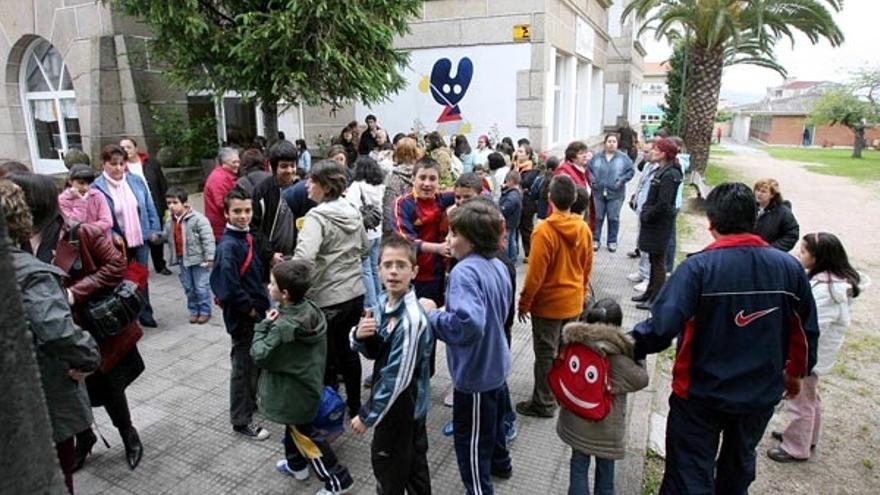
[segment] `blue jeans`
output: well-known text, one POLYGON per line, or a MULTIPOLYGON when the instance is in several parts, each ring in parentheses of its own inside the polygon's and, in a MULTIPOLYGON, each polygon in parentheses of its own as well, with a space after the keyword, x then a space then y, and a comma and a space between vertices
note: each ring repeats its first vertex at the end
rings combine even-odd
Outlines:
POLYGON ((673 222, 673 227, 666 253, 667 253, 666 260, 666 270, 669 274, 673 271, 675 262, 677 243, 677 230, 676 226, 679 210, 675 208, 675 216, 673 222))
POLYGON ((382 290, 381 281, 379 277, 378 267, 380 243, 381 239, 377 238, 369 241, 369 247, 368 256, 362 262, 363 281, 365 288, 364 307, 367 309, 373 309, 378 302, 378 297, 382 290))
POLYGON ((209 283, 210 271, 205 267, 197 265, 186 267, 181 262, 180 269, 179 278, 187 298, 187 306, 190 316, 196 316, 203 315, 210 316, 212 309, 212 301, 210 287, 209 283))
POLYGON ((621 208, 623 204, 623 196, 615 197, 605 197, 597 195, 593 197, 596 213, 596 226, 593 238, 594 243, 600 243, 603 224, 607 216, 608 231, 607 234, 607 244, 617 243, 618 235, 620 224, 619 217, 621 208))
POLYGON ((505 253, 509 260, 514 263, 516 262, 518 255, 518 245, 517 241, 518 233, 518 228, 513 230, 508 230, 507 235, 507 247, 505 253))
MULTIPOLYGON (((591 456, 572 448, 572 456, 570 462, 570 483, 568 495, 588 495, 591 493, 589 489, 589 479, 588 475, 591 458, 591 456)), ((605 459, 596 457, 595 486, 594 495, 614 495, 614 473, 615 461, 610 459, 605 459)))

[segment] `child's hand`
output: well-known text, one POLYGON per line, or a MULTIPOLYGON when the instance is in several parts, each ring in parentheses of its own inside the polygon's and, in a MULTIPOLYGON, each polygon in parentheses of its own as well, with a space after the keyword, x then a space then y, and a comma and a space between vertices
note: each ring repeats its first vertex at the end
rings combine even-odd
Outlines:
POLYGON ((419 301, 425 311, 428 312, 438 309, 436 303, 432 300, 428 298, 420 298, 419 301))
POLYGON ((358 435, 362 435, 366 432, 368 428, 361 420, 359 416, 355 416, 357 417, 352 418, 350 424, 351 429, 358 435))
POLYGON ((277 309, 271 309, 266 312, 266 319, 269 321, 275 321, 279 315, 279 313, 277 309))
POLYGON ((791 400, 795 398, 799 393, 801 389, 801 383, 802 379, 797 377, 792 376, 787 373, 784 373, 784 387, 785 391, 782 399, 791 400))
POLYGON ((372 310, 365 310, 364 315, 360 320, 358 326, 356 333, 356 338, 359 340, 363 340, 373 336, 376 334, 376 321, 372 315, 372 310))

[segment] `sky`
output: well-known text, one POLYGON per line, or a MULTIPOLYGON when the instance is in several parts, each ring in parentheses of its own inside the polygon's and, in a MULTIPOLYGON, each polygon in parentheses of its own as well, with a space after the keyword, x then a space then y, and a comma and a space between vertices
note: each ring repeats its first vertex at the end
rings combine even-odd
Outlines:
MULTIPOLYGON (((880 67, 880 52, 877 48, 880 43, 880 28, 877 23, 880 13, 880 0, 844 0, 843 10, 834 16, 845 37, 845 41, 839 48, 834 48, 826 41, 820 41, 815 47, 805 36, 797 35, 793 49, 791 43, 786 39, 779 42, 776 47, 777 60, 787 69, 789 77, 801 80, 827 80, 844 82, 852 70, 866 66, 880 67)), ((774 71, 754 66, 743 65, 725 68, 720 96, 741 104, 761 100, 767 87, 780 85, 784 79, 774 71)), ((648 33, 646 61, 655 62, 665 60, 672 52, 666 41, 655 41, 652 33, 648 33)))

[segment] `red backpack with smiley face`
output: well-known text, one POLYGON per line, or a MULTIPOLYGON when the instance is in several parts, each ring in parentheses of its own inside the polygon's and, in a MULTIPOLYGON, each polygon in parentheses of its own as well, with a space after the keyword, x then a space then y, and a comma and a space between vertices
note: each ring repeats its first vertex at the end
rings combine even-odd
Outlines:
POLYGON ((591 348, 581 343, 569 343, 560 350, 559 356, 555 359, 548 377, 549 384, 559 404, 582 418, 593 421, 600 421, 607 417, 611 410, 613 399, 611 391, 610 362, 608 358, 601 355, 591 348))

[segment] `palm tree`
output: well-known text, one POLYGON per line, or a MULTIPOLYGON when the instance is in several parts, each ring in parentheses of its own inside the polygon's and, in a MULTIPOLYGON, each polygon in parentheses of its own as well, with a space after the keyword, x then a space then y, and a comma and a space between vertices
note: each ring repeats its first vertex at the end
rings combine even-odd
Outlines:
POLYGON ((654 31, 657 40, 665 38, 671 43, 685 41, 690 51, 687 66, 684 139, 691 157, 691 169, 702 173, 707 166, 709 150, 720 90, 723 67, 735 64, 751 64, 770 68, 785 76, 785 69, 776 62, 774 52, 776 42, 786 37, 794 44, 794 32, 802 32, 814 45, 823 37, 834 46, 839 46, 845 38, 832 17, 832 12, 838 12, 842 7, 842 0, 633 0, 623 10, 622 19, 632 15, 645 20, 639 32, 654 31))

